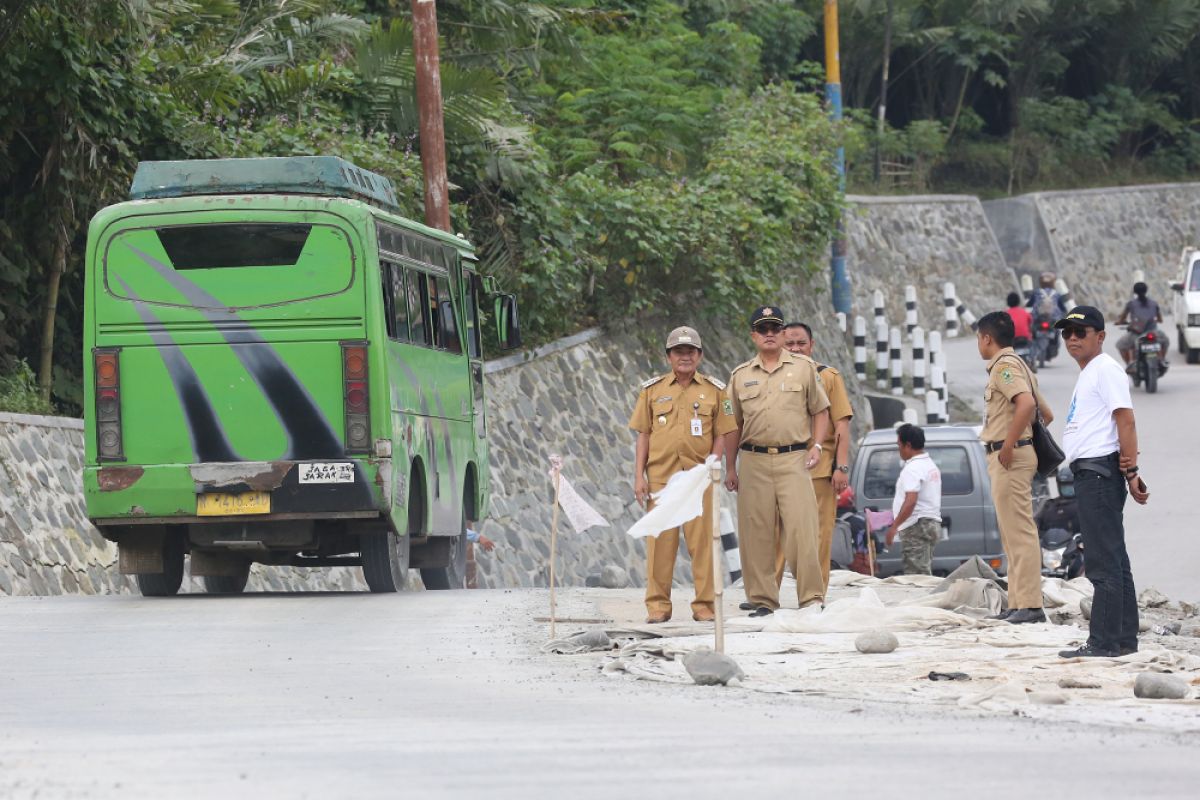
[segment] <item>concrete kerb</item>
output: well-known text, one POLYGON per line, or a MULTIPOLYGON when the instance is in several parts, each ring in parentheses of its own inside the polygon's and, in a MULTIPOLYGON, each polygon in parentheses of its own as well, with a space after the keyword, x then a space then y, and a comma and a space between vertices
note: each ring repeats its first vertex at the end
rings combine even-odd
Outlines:
POLYGON ((77 418, 24 414, 9 412, 0 412, 0 424, 12 423, 27 427, 38 427, 68 430, 84 430, 84 420, 77 418))
POLYGON ((503 371, 548 356, 601 337, 604 333, 601 328, 594 327, 535 348, 530 351, 524 351, 508 356, 485 362, 484 370, 486 375, 503 371))

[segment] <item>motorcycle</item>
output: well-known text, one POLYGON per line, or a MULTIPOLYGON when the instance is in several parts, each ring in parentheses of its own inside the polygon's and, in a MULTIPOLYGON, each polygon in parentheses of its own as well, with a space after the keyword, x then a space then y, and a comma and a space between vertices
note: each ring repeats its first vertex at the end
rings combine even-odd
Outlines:
POLYGON ((1043 367, 1046 362, 1056 357, 1058 353, 1059 339, 1053 327, 1054 320, 1044 317, 1039 317, 1034 320, 1033 328, 1034 340, 1034 351, 1038 368, 1043 367))
POLYGON ((1135 348, 1135 360, 1131 366, 1131 373, 1135 388, 1144 383, 1147 393, 1156 393, 1158 381, 1166 372, 1168 367, 1162 358, 1163 342, 1158 331, 1148 331, 1137 337, 1135 348))
POLYGON ((1072 534, 1064 528, 1051 528, 1039 534, 1042 551, 1042 575, 1069 580, 1085 575, 1084 551, 1081 533, 1072 534))
POLYGON ((1035 346, 1032 339, 1024 337, 1018 337, 1014 339, 1013 345, 1015 353, 1023 359, 1030 371, 1036 373, 1038 367, 1037 363, 1035 346))

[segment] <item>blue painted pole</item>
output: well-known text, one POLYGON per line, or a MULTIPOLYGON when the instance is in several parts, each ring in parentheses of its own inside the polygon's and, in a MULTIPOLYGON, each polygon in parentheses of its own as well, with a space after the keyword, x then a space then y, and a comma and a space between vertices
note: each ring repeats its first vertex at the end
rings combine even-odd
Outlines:
MULTIPOLYGON (((827 73, 826 94, 832 120, 838 125, 842 119, 842 104, 838 26, 838 0, 825 0, 824 7, 826 69, 827 73)), ((852 308, 852 297, 851 284, 846 263, 845 217, 839 220, 832 245, 830 262, 832 297, 835 311, 850 315, 852 308)), ((838 175, 839 193, 844 198, 846 185, 845 172, 845 148, 840 143, 836 150, 835 165, 838 175)))

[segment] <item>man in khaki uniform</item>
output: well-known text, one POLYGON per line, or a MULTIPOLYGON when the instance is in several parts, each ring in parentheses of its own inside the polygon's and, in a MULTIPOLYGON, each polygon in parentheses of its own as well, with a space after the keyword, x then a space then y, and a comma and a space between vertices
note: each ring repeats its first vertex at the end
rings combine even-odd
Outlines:
MULTIPOLYGON (((832 428, 823 443, 817 465, 810 472, 817 501, 820 532, 818 555, 823 577, 823 593, 828 590, 833 535, 836 519, 837 494, 848 486, 850 437, 850 428, 853 412, 843 378, 836 368, 818 363, 817 370, 824 389, 830 401, 829 413, 832 421, 832 428)), ((812 329, 804 322, 793 322, 784 327, 784 347, 790 352, 813 358, 813 344, 812 329)))
POLYGON ((1002 311, 987 314, 977 322, 978 353, 988 362, 989 379, 984 393, 985 417, 980 437, 988 454, 988 473, 1003 547, 1008 560, 1008 609, 995 617, 1016 624, 1044 622, 1041 582, 1042 555, 1037 528, 1032 515, 1032 479, 1036 471, 1037 459, 1032 443, 1031 424, 1039 407, 1047 425, 1052 419, 1052 414, 1037 388, 1036 381, 1022 359, 1013 351, 1014 327, 1011 316, 1002 311))
MULTIPOLYGON (((723 382, 696 372, 702 357, 701 337, 690 327, 678 327, 670 333, 665 344, 671 371, 644 382, 628 426, 638 433, 635 460, 634 492, 639 503, 646 507, 651 503, 650 493, 660 491, 674 474, 702 463, 709 454, 722 455, 725 435, 736 429, 733 411, 723 382)), ((703 516, 683 524, 685 542, 692 561, 695 592, 692 608, 695 621, 713 621, 714 617, 711 486, 705 495, 703 516)), ((676 555, 680 545, 678 528, 647 539, 647 623, 667 622, 672 615, 671 590, 676 555)))
POLYGON ((783 319, 777 306, 762 306, 751 315, 750 324, 758 356, 732 370, 730 394, 737 430, 727 436, 727 487, 739 493, 738 511, 740 544, 746 600, 755 606, 750 616, 766 616, 779 607, 779 585, 776 579, 776 554, 781 544, 797 582, 797 597, 800 607, 823 601, 824 589, 818 558, 819 524, 810 471, 816 465, 829 427, 829 400, 819 380, 815 362, 806 356, 793 354, 783 349, 783 319))

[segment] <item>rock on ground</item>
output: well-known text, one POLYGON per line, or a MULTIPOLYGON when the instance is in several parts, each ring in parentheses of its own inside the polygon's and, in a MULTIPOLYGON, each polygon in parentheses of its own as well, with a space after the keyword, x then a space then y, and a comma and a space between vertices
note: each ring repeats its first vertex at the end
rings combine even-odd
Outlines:
POLYGON ((615 565, 608 565, 603 568, 600 577, 600 585, 605 588, 614 589, 625 588, 629 586, 630 582, 628 572, 622 567, 615 565))
POLYGON ((855 638, 855 647, 859 652, 869 654, 893 652, 897 648, 899 643, 897 637, 889 631, 883 630, 864 631, 855 638))
POLYGON ((718 653, 708 649, 702 649, 685 654, 682 660, 685 669, 698 685, 725 685, 735 679, 743 679, 745 675, 735 660, 727 655, 718 653))
POLYGON ((1174 675, 1159 673, 1142 673, 1137 676, 1134 685, 1134 693, 1136 697, 1147 699, 1183 699, 1189 696, 1190 687, 1186 681, 1174 675))
POLYGON ((1155 588, 1151 587, 1144 590, 1138 596, 1139 605, 1146 608, 1156 608, 1165 606, 1170 602, 1169 598, 1155 588))

